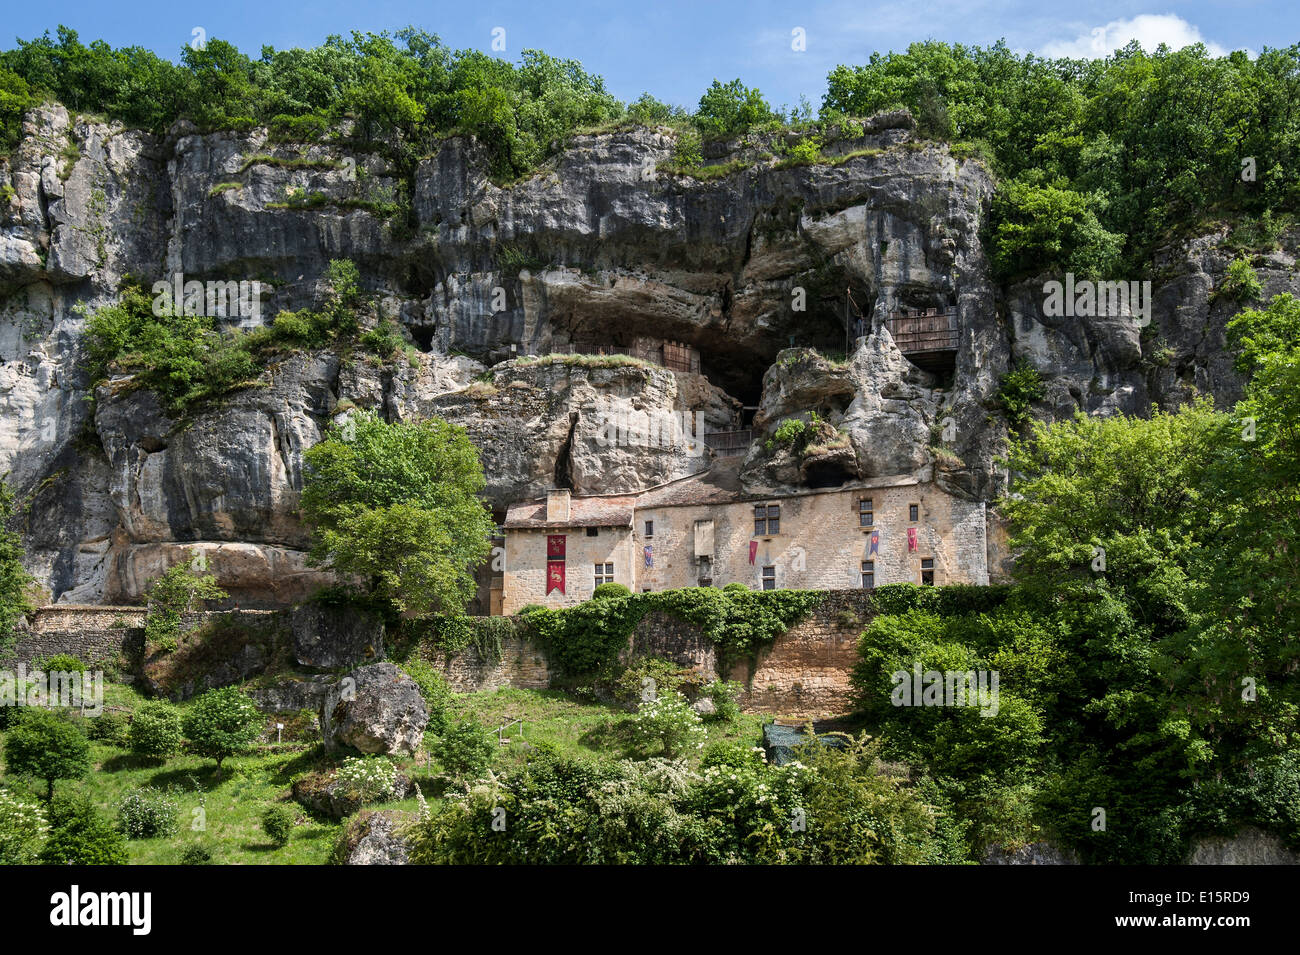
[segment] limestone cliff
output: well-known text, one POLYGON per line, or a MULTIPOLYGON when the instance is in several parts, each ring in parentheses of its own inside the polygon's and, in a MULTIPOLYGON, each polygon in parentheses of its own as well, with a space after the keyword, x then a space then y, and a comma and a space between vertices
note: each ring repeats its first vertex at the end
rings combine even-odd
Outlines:
MULTIPOLYGON (((694 472, 708 457, 681 444, 604 441, 609 421, 700 412, 708 431, 755 427, 743 476, 757 488, 929 471, 956 493, 990 501, 1002 487, 994 462, 1007 430, 996 398, 1000 377, 1020 358, 1040 369, 1049 393, 1039 413, 1140 411, 1206 391, 1229 402, 1241 388, 1222 343, 1231 307, 1210 297, 1229 260, 1213 235, 1161 253, 1153 322, 1146 333, 1124 320, 1043 317, 1040 281, 1000 290, 991 277, 979 232, 995 182, 982 165, 913 138, 907 114, 881 118, 859 139, 834 143, 822 165, 789 165, 738 147, 711 157, 732 171, 699 179, 668 172, 675 141, 671 131, 639 128, 576 137, 567 150, 523 182, 495 186, 473 141, 451 139, 412 169, 398 170, 380 151, 269 142, 266 130, 201 135, 181 122, 163 137, 90 120, 49 105, 28 114, 23 143, 0 173, 8 203, 0 209, 0 465, 26 506, 19 519, 33 571, 61 602, 128 601, 185 549, 199 548, 238 599, 252 605, 297 600, 320 582, 302 560, 306 535, 295 513, 304 452, 348 406, 373 407, 392 419, 438 414, 464 425, 482 451, 494 510, 560 482, 582 492, 628 491, 694 472), (357 262, 368 301, 364 322, 393 319, 413 347, 406 358, 386 364, 301 352, 267 369, 259 383, 184 421, 171 421, 152 394, 115 379, 89 395, 81 338, 87 311, 114 300, 126 278, 265 282, 261 319, 320 302, 327 263, 337 257, 357 262), (923 372, 902 355, 880 320, 898 308, 955 307, 960 340, 950 374, 923 372), (629 362, 574 362, 532 357, 624 342, 632 334, 686 343, 699 351, 700 375, 629 362), (798 459, 766 444, 782 421, 816 412, 826 434, 798 459)), ((1269 293, 1294 289, 1292 256, 1278 252, 1260 273, 1269 293)))

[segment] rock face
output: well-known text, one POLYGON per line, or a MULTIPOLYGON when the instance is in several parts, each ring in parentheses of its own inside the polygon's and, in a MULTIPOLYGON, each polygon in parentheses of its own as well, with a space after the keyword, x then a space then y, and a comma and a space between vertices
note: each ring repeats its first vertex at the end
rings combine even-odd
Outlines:
POLYGON ((289 616, 289 626, 292 634, 295 660, 302 666, 325 669, 356 665, 368 660, 383 659, 385 627, 381 620, 350 607, 342 608, 328 607, 318 604, 307 604, 293 609, 289 616))
POLYGON ((1245 828, 1232 837, 1207 837, 1199 840, 1193 845, 1187 862, 1192 865, 1300 865, 1300 854, 1286 848, 1281 839, 1275 835, 1252 828, 1245 828))
POLYGON ((1072 854, 1048 842, 1033 842, 1008 851, 999 845, 991 845, 986 847, 979 862, 984 865, 1078 865, 1078 861, 1072 854))
POLYGON ((393 664, 384 662, 362 667, 349 674, 327 697, 320 710, 322 736, 327 742, 350 746, 365 754, 413 754, 420 746, 428 719, 428 712, 417 684, 393 664))
POLYGON ((362 812, 349 824, 342 837, 336 854, 338 863, 346 865, 404 865, 408 863, 410 848, 403 831, 413 823, 412 814, 391 810, 384 811, 362 812))
MULTIPOLYGON (((372 408, 391 420, 439 414, 465 426, 482 451, 494 511, 557 483, 581 492, 628 492, 700 470, 709 460, 681 441, 617 441, 619 423, 697 414, 709 431, 744 427, 743 406, 757 408, 745 479, 754 489, 792 488, 862 476, 924 472, 955 494, 991 501, 1003 486, 994 461, 1007 430, 997 398, 1000 377, 1019 359, 1039 369, 1048 390, 1039 415, 1145 410, 1207 392, 1229 403, 1241 390, 1224 345, 1223 325, 1239 305, 1212 296, 1233 256, 1215 233, 1159 253, 1152 322, 1143 330, 1127 319, 1056 319, 1045 316, 1041 279, 1002 289, 991 278, 979 232, 995 182, 980 162, 956 160, 944 146, 916 141, 906 113, 877 117, 863 136, 827 144, 825 164, 782 166, 763 143, 710 145, 709 161, 749 163, 728 175, 699 180, 659 170, 676 146, 671 130, 643 128, 575 137, 570 148, 529 178, 505 187, 489 182, 478 144, 454 137, 411 170, 336 145, 272 143, 265 130, 203 134, 181 122, 163 136, 92 121, 52 104, 28 112, 22 142, 0 173, 14 193, 0 208, 0 466, 28 510, 22 529, 30 568, 54 600, 78 603, 138 601, 149 580, 177 560, 201 555, 239 606, 279 606, 300 599, 328 580, 304 561, 306 534, 296 514, 304 451, 351 407, 372 408), (180 421, 169 418, 153 397, 118 377, 89 394, 83 337, 87 313, 116 300, 125 279, 264 282, 259 314, 243 324, 266 324, 281 310, 319 306, 334 258, 354 260, 366 298, 363 326, 391 320, 411 347, 394 361, 326 353, 293 353, 266 368, 257 383, 180 421), (898 307, 955 307, 959 340, 950 375, 923 373, 898 351, 882 321, 898 307), (595 346, 625 347, 633 337, 687 343, 699 354, 700 375, 622 364, 536 358, 595 346), (810 452, 768 454, 765 443, 785 419, 815 412, 824 426, 810 452), (410 211, 389 216, 385 204, 406 192, 410 211)), ((1255 261, 1267 294, 1299 289, 1290 235, 1284 249, 1255 261)))

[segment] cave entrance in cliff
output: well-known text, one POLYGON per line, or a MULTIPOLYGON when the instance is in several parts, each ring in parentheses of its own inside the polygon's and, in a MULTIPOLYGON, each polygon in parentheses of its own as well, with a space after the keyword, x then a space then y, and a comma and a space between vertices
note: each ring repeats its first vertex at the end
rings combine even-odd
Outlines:
POLYGON ((848 481, 856 477, 847 470, 843 462, 837 460, 810 462, 804 471, 804 483, 809 488, 817 489, 842 487, 848 481))

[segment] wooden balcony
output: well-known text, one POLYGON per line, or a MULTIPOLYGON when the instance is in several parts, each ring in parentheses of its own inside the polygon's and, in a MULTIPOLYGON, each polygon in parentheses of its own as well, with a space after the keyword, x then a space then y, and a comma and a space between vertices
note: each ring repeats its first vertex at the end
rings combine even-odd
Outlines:
POLYGON ((885 324, 899 349, 913 363, 927 371, 940 372, 952 369, 958 345, 957 308, 953 306, 944 309, 900 310, 886 318, 885 324))
POLYGON ((753 438, 752 428, 742 430, 709 432, 704 435, 704 444, 721 457, 743 455, 747 454, 753 438))

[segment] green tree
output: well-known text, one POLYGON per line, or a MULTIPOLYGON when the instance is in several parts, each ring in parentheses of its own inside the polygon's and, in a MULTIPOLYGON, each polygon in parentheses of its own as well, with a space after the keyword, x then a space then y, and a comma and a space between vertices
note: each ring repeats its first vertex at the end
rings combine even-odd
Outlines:
POLYGON ((174 650, 177 644, 181 619, 184 614, 195 609, 205 601, 225 598, 229 595, 218 586, 214 575, 202 573, 192 561, 175 564, 152 582, 148 589, 145 631, 146 647, 174 650))
POLYGON ((182 719, 172 704, 160 701, 151 701, 140 706, 134 711, 128 731, 128 745, 132 754, 159 761, 163 761, 180 751, 183 743, 182 719))
POLYGON ((41 853, 41 860, 48 865, 125 865, 130 861, 124 835, 99 813, 86 796, 78 793, 60 793, 49 804, 49 834, 41 853))
POLYGON ((16 626, 24 615, 33 611, 28 595, 28 589, 34 580, 22 564, 23 550, 21 538, 16 532, 9 530, 9 524, 14 514, 12 493, 6 484, 0 481, 0 655, 4 652, 12 641, 16 626))
POLYGON ((755 126, 780 121, 780 116, 773 112, 758 89, 746 87, 738 78, 724 84, 715 79, 709 88, 702 96, 693 119, 704 135, 718 137, 734 136, 747 131, 755 126))
POLYGON ((4 753, 6 771, 11 774, 45 780, 47 787, 47 799, 53 799, 55 781, 61 779, 79 779, 86 775, 91 767, 89 742, 81 728, 59 713, 46 710, 35 709, 26 713, 18 725, 10 729, 6 737, 4 753))
POLYGON ((183 719, 183 729, 191 750, 204 757, 215 759, 219 773, 224 759, 245 752, 260 735, 263 720, 254 702, 236 687, 208 690, 190 705, 183 719))
POLYGON ((481 464, 463 429, 436 418, 421 423, 386 423, 372 413, 360 411, 306 453, 302 513, 315 532, 309 556, 314 565, 329 567, 345 577, 363 580, 368 594, 399 612, 461 613, 475 590, 474 570, 489 554, 493 520, 478 498, 486 485, 481 464))

